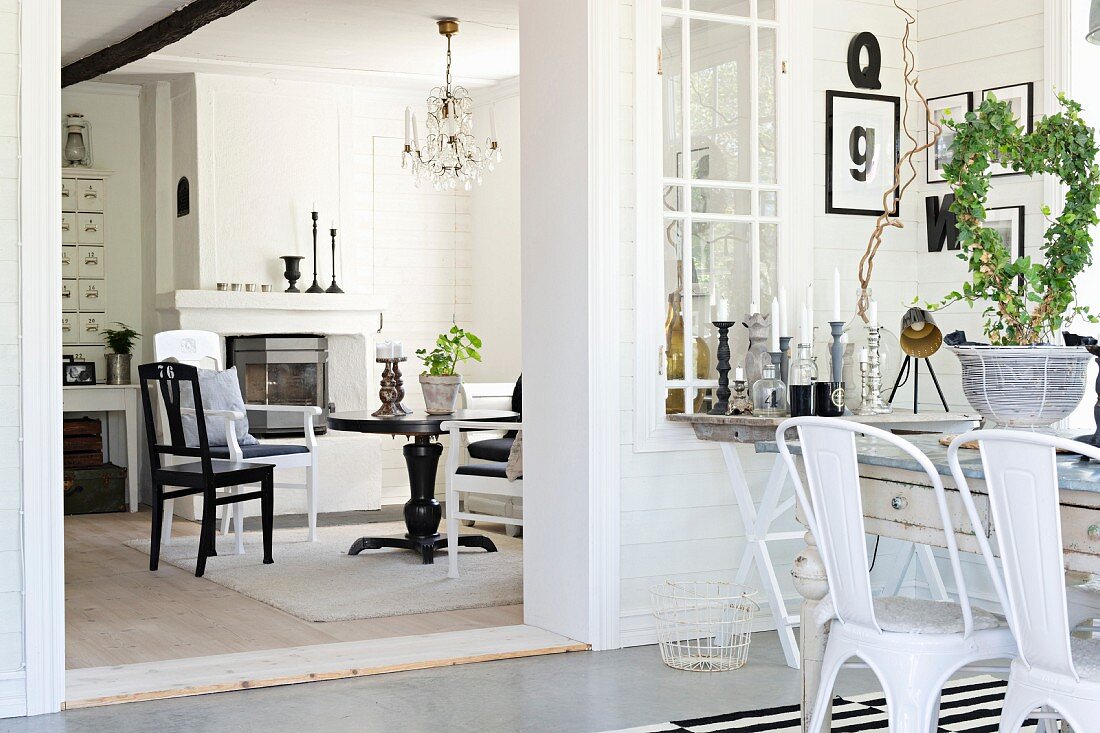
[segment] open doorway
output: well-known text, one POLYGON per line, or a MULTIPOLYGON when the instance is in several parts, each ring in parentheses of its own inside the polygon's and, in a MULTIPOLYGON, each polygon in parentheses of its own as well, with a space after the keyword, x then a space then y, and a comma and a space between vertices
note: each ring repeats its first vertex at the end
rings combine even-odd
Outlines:
MULTIPOLYGON (((65 525, 67 666, 79 689, 69 704, 112 700, 101 682, 128 676, 104 668, 127 664, 134 680, 167 661, 258 654, 282 648, 315 660, 304 648, 339 644, 336 668, 306 670, 302 677, 363 668, 347 644, 444 632, 517 627, 523 623, 522 536, 491 520, 463 531, 490 538, 498 552, 462 554, 463 578, 447 580, 445 552, 434 566, 401 549, 348 554, 357 537, 405 535, 410 478, 403 451, 409 431, 362 431, 326 418, 378 409, 381 349, 427 350, 455 324, 480 337, 480 359, 462 363, 465 407, 518 412, 520 362, 518 9, 515 2, 448 2, 445 13, 462 21, 453 43, 454 85, 469 88, 471 127, 460 130, 490 155, 492 140, 502 155, 466 185, 436 187, 429 170, 417 184, 401 151, 434 145, 424 121, 431 89, 446 84, 447 41, 437 32, 434 7, 372 3, 266 1, 236 12, 137 62, 62 91, 67 167, 62 168, 62 335, 66 357, 66 466, 70 497, 65 525), (194 576, 202 502, 190 496, 175 499, 170 542, 163 545, 158 572, 149 572, 152 494, 136 370, 120 385, 103 384, 112 372, 103 336, 124 326, 141 334, 133 346, 133 365, 169 358, 185 363, 202 347, 194 332, 214 334, 213 366, 236 369, 241 400, 316 407, 315 436, 306 437, 299 410, 296 425, 255 421, 234 436, 258 435, 259 447, 288 446, 312 459, 277 472, 275 481, 310 486, 314 491, 275 490, 274 566, 261 564, 259 505, 241 513, 243 555, 231 532, 222 536, 202 578, 194 576), (284 293, 288 286, 307 291, 311 280, 344 293, 284 293), (417 113, 419 135, 408 128, 406 108, 417 113), (156 337, 169 331, 188 331, 174 341, 156 337), (299 256, 300 282, 289 274, 299 256)), ((63 65, 123 39, 171 12, 176 3, 153 3, 139 10, 112 3, 62 2, 63 65)), ((522 501, 487 499, 472 492, 471 512, 522 519, 522 501)), ((421 411, 418 365, 405 370, 406 405, 421 411)), ((475 463, 503 463, 499 443, 513 436, 492 435, 496 450, 468 450, 475 463)), ((522 652, 559 646, 540 638, 519 644, 522 652)), ((191 677, 176 688, 221 683, 191 677)), ((120 700, 157 690, 115 690, 120 700)), ((433 483, 442 500, 444 469, 433 483)), ((503 650, 465 651, 471 658, 503 650)), ((434 445, 441 431, 421 436, 434 445)))

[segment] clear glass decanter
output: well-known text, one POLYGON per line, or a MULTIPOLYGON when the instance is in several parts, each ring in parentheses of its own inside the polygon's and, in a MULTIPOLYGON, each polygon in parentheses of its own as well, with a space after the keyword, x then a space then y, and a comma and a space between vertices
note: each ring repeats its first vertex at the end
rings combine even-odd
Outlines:
POLYGON ((787 387, 778 376, 778 367, 773 364, 768 364, 763 367, 763 377, 752 384, 752 394, 753 414, 762 417, 785 417, 788 412, 787 387))
POLYGON ((814 402, 814 386, 818 378, 817 364, 812 352, 813 346, 809 343, 800 343, 797 347, 796 355, 790 367, 789 378, 789 396, 790 412, 793 417, 812 415, 814 402))

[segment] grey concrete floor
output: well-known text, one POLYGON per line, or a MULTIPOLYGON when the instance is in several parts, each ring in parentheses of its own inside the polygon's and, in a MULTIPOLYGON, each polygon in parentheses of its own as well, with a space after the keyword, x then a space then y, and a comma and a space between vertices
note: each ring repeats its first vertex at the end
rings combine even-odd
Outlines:
MULTIPOLYGON (((657 647, 640 647, 610 652, 588 652, 491 662, 369 677, 77 710, 37 718, 0 721, 0 733, 193 733, 199 731, 274 733, 418 733, 430 731, 496 733, 589 733, 798 702, 799 673, 784 666, 775 633, 755 634, 747 667, 729 673, 695 673, 672 670, 661 663, 657 647)), ((868 671, 842 671, 837 694, 856 694, 880 689, 868 671)))

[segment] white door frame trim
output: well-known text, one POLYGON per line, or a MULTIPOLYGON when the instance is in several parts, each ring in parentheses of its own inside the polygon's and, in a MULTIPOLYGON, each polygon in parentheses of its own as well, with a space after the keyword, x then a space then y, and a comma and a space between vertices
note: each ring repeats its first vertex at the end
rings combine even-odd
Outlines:
POLYGON ((57 287, 61 273, 57 253, 60 247, 58 173, 61 167, 60 26, 60 0, 40 0, 20 3, 19 193, 21 461, 23 524, 24 613, 24 651, 27 715, 60 711, 64 696, 64 596, 62 479, 62 394, 58 368, 61 359, 60 304, 57 287))

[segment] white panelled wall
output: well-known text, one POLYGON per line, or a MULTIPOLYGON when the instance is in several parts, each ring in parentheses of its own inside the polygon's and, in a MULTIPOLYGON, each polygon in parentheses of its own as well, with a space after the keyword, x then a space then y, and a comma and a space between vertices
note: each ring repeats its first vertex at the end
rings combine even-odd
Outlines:
MULTIPOLYGON (((22 534, 22 489, 20 453, 20 357, 19 340, 20 288, 12 286, 0 288, 0 717, 24 714, 24 684, 22 534)), ((17 123, 19 106, 19 4, 14 0, 4 0, 0 5, 0 262, 9 274, 19 270, 18 197, 19 166, 18 161, 19 132, 17 123)))

